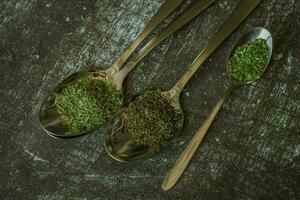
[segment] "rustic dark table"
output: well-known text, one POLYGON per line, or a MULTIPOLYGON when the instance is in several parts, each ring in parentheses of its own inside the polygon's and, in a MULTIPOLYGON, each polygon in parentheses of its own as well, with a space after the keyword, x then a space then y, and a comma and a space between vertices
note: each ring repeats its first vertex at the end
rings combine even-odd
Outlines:
MULTIPOLYGON (((300 200, 300 0, 264 0, 245 22, 222 44, 192 79, 186 88, 181 99, 186 118, 182 133, 169 148, 148 160, 126 164, 115 161, 107 155, 103 146, 103 129, 75 139, 61 140, 49 137, 39 126, 37 115, 41 102, 56 84, 74 72, 92 67, 104 68, 111 65, 126 48, 162 4, 164 0, 64 0, 1 0, 0 5, 0 142, 0 199, 101 199, 156 199, 251 200, 270 199, 300 200), (272 32, 275 42, 275 51, 269 70, 259 82, 241 88, 226 102, 180 182, 170 192, 164 192, 160 187, 164 176, 208 114, 229 83, 225 73, 226 61, 230 49, 240 36, 255 26, 264 26, 272 32)), ((165 41, 144 59, 130 75, 125 83, 127 99, 150 88, 167 89, 172 86, 238 4, 240 0, 220 0, 215 5, 165 41)), ((173 19, 192 2, 188 1, 171 16, 161 28, 173 19)))

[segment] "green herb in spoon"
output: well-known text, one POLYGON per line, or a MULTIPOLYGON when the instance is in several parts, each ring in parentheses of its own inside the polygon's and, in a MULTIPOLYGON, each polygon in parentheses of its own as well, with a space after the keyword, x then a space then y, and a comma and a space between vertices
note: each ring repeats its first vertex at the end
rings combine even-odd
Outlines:
POLYGON ((130 136, 137 143, 149 146, 154 145, 164 146, 166 144, 173 138, 178 131, 175 129, 178 129, 180 124, 181 114, 175 112, 174 108, 170 104, 167 98, 166 98, 158 91, 147 91, 142 95, 135 98, 124 110, 122 114, 124 121, 124 132, 130 136))
POLYGON ((228 73, 232 76, 240 81, 240 82, 245 83, 258 79, 264 70, 269 58, 269 49, 265 39, 257 39, 256 40, 250 41, 241 46, 236 49, 231 59, 229 60, 228 73))
POLYGON ((68 127, 70 131, 70 133, 75 134, 84 131, 92 129, 103 124, 106 120, 112 116, 121 105, 121 95, 113 84, 104 82, 100 80, 88 78, 81 78, 74 83, 64 88, 58 99, 58 102, 56 106, 58 114, 59 114, 62 120, 64 125, 68 127))

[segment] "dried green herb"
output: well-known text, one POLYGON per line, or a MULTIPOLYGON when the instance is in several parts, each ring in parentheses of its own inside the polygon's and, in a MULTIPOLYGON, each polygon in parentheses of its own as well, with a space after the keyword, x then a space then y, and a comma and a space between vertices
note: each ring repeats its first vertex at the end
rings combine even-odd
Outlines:
POLYGON ((132 101, 123 111, 122 115, 124 124, 124 133, 127 134, 134 140, 138 143, 148 146, 155 145, 163 146, 169 142, 175 135, 180 127, 181 118, 181 114, 176 112, 170 104, 169 100, 165 97, 161 95, 160 91, 146 91, 143 95, 139 96, 132 101))
POLYGON ((232 57, 229 61, 228 73, 243 83, 245 83, 253 80, 258 79, 263 72, 268 61, 269 51, 268 44, 267 46, 266 40, 262 39, 255 39, 257 40, 250 41, 236 49, 232 57))
POLYGON ((71 133, 76 133, 92 129, 102 124, 116 112, 120 107, 122 102, 120 93, 117 89, 112 83, 108 83, 103 81, 89 78, 80 78, 74 83, 64 88, 59 96, 57 106, 56 105, 57 111, 61 118, 64 125, 68 127, 71 133))

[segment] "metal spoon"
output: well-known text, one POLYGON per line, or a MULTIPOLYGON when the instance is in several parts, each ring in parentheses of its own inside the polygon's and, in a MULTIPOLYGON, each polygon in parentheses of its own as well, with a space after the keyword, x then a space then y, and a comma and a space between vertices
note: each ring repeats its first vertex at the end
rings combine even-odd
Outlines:
MULTIPOLYGON (((253 82, 257 80, 250 81, 246 83, 243 83, 231 76, 230 79, 230 85, 213 109, 206 121, 203 124, 196 134, 192 139, 186 148, 182 153, 168 174, 165 178, 163 182, 162 187, 164 190, 168 190, 174 186, 179 179, 183 173, 188 164, 192 158, 198 147, 208 130, 215 118, 218 112, 226 99, 235 89, 244 84, 248 84, 253 82)), ((249 41, 257 39, 265 39, 269 48, 269 56, 268 61, 265 67, 265 70, 269 64, 272 55, 273 47, 273 41, 272 36, 270 32, 264 28, 257 27, 259 28, 255 28, 249 32, 243 37, 240 40, 235 46, 231 52, 229 58, 232 56, 237 47, 244 44, 249 41)), ((263 71, 260 76, 264 73, 263 71)))
MULTIPOLYGON (((209 42, 207 46, 198 56, 185 74, 181 78, 174 87, 167 91, 161 92, 170 102, 176 112, 182 114, 181 127, 182 127, 184 119, 183 113, 181 108, 179 99, 181 92, 190 79, 197 70, 213 52, 239 25, 254 9, 262 0, 244 0, 236 9, 230 17, 226 21, 221 28, 213 37, 209 42)), ((137 143, 130 137, 123 133, 123 124, 122 113, 118 113, 118 115, 108 123, 105 141, 105 145, 106 149, 110 156, 119 161, 129 161, 147 158, 159 152, 161 148, 154 146, 145 146, 137 143)))
POLYGON ((133 59, 133 61, 128 63, 121 69, 121 68, 133 52, 152 30, 176 8, 183 0, 168 0, 160 9, 156 15, 151 20, 144 30, 132 44, 117 61, 116 63, 106 70, 91 70, 83 72, 78 72, 72 75, 57 86, 43 103, 40 110, 39 116, 40 122, 45 131, 52 136, 57 137, 64 138, 77 136, 85 134, 100 127, 95 127, 94 129, 74 134, 70 134, 69 129, 65 126, 64 126, 60 117, 56 110, 56 105, 59 95, 65 87, 73 83, 80 78, 84 77, 88 77, 105 81, 115 84, 118 90, 122 91, 123 82, 127 75, 149 52, 170 35, 195 17, 217 0, 204 0, 197 2, 155 37, 150 40, 137 54, 133 59))

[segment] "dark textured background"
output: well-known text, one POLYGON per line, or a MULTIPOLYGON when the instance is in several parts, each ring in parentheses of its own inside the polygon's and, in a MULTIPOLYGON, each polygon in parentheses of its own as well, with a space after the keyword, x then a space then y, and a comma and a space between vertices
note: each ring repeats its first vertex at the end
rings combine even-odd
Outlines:
MULTIPOLYGON (((242 200, 276 199, 300 200, 300 26, 300 0, 264 0, 245 22, 217 50, 191 80, 181 97, 182 104, 186 118, 182 135, 167 149, 148 160, 125 164, 114 161, 106 153, 102 143, 103 129, 79 138, 68 140, 60 140, 51 138, 40 128, 37 117, 38 109, 41 102, 55 85, 73 72, 95 66, 103 69, 112 64, 142 29, 163 2, 163 0, 26 0, 1 0, 0 5, 0 134, 0 199, 134 199, 188 199, 219 200, 223 199, 242 200), (223 92, 228 84, 228 79, 224 72, 229 51, 233 44, 243 34, 254 26, 265 26, 273 33, 275 44, 275 52, 269 70, 260 81, 240 89, 226 102, 180 182, 170 192, 163 192, 160 187, 163 178, 223 92)), ((236 0, 220 0, 191 23, 165 41, 144 59, 130 75, 125 83, 126 89, 126 99, 149 88, 168 89, 173 85, 240 1, 236 0)), ((167 22, 183 10, 191 1, 187 1, 167 22)))

